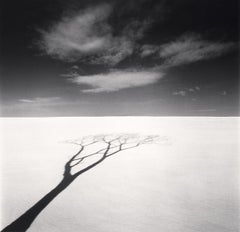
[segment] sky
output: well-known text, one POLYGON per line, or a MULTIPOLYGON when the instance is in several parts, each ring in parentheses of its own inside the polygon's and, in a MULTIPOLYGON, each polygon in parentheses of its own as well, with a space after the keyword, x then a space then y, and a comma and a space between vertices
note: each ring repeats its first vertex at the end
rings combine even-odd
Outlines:
POLYGON ((239 116, 239 84, 238 80, 239 68, 238 54, 239 50, 238 13, 239 8, 237 0, 204 0, 200 1, 190 0, 127 0, 104 1, 96 0, 71 0, 67 1, 59 0, 25 0, 19 1, 1 0, 0 29, 0 79, 0 114, 4 117, 42 117, 65 116, 221 116, 239 116))

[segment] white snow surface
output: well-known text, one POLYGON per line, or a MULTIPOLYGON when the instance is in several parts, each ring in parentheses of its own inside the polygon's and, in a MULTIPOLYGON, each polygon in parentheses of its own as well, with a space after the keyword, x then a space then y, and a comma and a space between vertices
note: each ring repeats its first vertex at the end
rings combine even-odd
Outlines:
POLYGON ((239 230, 239 118, 187 117, 81 117, 77 118, 0 118, 1 188, 1 222, 2 228, 17 218, 60 182, 62 176, 65 162, 77 151, 78 147, 62 141, 75 139, 85 135, 121 133, 155 134, 170 137, 170 143, 161 145, 146 145, 120 153, 108 159, 99 165, 80 176, 48 205, 31 225, 29 232, 73 232, 77 231, 90 232, 205 232, 235 232, 239 230))

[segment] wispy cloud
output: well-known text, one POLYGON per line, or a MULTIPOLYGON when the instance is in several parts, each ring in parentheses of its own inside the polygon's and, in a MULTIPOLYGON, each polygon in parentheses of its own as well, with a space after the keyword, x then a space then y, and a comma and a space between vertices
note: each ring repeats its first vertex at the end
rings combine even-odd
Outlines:
POLYGON ((182 90, 175 91, 171 94, 177 96, 181 96, 183 97, 189 94, 192 94, 200 91, 201 88, 198 86, 194 86, 194 87, 182 90))
POLYGON ((146 20, 142 22, 134 20, 130 20, 126 26, 122 29, 120 33, 115 34, 112 26, 108 23, 108 19, 112 12, 112 7, 108 4, 103 4, 95 7, 88 8, 68 17, 64 17, 58 22, 53 25, 46 31, 41 30, 42 38, 40 42, 40 48, 44 50, 47 54, 59 59, 70 61, 75 61, 81 59, 86 59, 89 63, 115 65, 133 53, 136 45, 136 41, 142 37, 145 30, 149 26, 149 21, 146 20))
MULTIPOLYGON (((144 45, 139 48, 138 51, 139 56, 143 58, 152 55, 162 59, 162 64, 156 66, 145 70, 149 71, 136 71, 132 72, 126 71, 111 71, 106 74, 98 74, 89 76, 87 75, 79 75, 77 70, 75 70, 64 76, 68 77, 73 77, 69 80, 79 85, 89 85, 91 88, 81 92, 110 92, 132 87, 138 87, 153 83, 160 79, 156 77, 163 77, 163 70, 167 71, 168 69, 176 66, 189 64, 198 61, 210 59, 221 55, 229 51, 236 46, 234 43, 211 42, 203 39, 198 35, 191 35, 185 35, 171 42, 161 45, 144 45)), ((108 50, 97 55, 92 58, 91 62, 96 63, 105 63, 116 64, 133 52, 135 44, 130 38, 134 37, 134 28, 138 28, 139 25, 136 21, 135 24, 129 25, 125 33, 125 37, 119 37, 112 42, 108 50)), ((195 92, 200 90, 198 86, 187 90, 173 92, 173 95, 185 96, 190 92, 195 92)), ((137 36, 139 38, 143 36, 143 31, 146 29, 142 29, 137 36)))
POLYGON ((104 74, 100 74, 88 76, 79 76, 70 78, 69 81, 70 81, 79 85, 83 85, 84 84, 89 86, 91 88, 82 90, 82 92, 88 93, 111 92, 117 91, 123 89, 143 86, 155 83, 156 82, 163 77, 164 74, 162 73, 157 72, 153 71, 148 71, 129 70, 125 71, 112 71, 108 73, 104 74))
POLYGON ((187 95, 187 91, 181 90, 180 91, 176 91, 172 93, 173 95, 178 96, 182 96, 183 97, 187 95))
POLYGON ((153 45, 145 44, 147 45, 143 45, 140 49, 140 54, 139 52, 141 58, 145 57, 155 54, 158 52, 159 52, 160 48, 161 47, 157 45, 153 45))
POLYGON ((145 31, 148 27, 151 21, 147 20, 146 20, 142 22, 135 20, 131 20, 133 21, 129 21, 127 25, 123 28, 122 32, 117 36, 112 36, 112 35, 108 37, 108 43, 105 50, 104 51, 99 53, 94 57, 92 57, 90 61, 91 63, 104 64, 116 65, 127 57, 133 54, 137 46, 137 41, 143 37, 145 31))
MULTIPOLYGON (((215 42, 207 41, 198 35, 192 34, 186 34, 169 43, 159 44, 143 43, 146 32, 152 23, 153 18, 149 16, 142 19, 130 17, 126 25, 117 25, 115 29, 109 22, 114 13, 113 5, 105 3, 76 12, 73 14, 63 17, 46 30, 41 32, 41 36, 40 47, 49 55, 60 60, 79 62, 83 61, 89 64, 103 64, 110 69, 108 73, 102 74, 88 75, 77 66, 73 65, 69 74, 61 75, 66 77, 71 82, 82 86, 86 85, 90 87, 81 91, 87 93, 111 92, 123 89, 143 86, 157 82, 163 76, 162 69, 166 72, 170 68, 216 57, 230 50, 234 47, 234 43, 215 42), (158 59, 163 62, 156 67, 154 67, 156 59, 152 64, 152 68, 129 71, 130 67, 126 70, 111 70, 112 67, 118 64, 126 58, 132 56, 136 56, 141 59, 151 56, 149 61, 151 64, 151 58, 158 59)), ((176 95, 184 96, 189 92, 197 91, 195 88, 188 91, 177 91, 172 94, 176 95)), ((26 103, 30 103, 31 99, 20 99, 26 103)))
POLYGON ((103 52, 99 53, 94 57, 91 57, 89 61, 90 63, 95 64, 101 64, 116 65, 128 56, 132 54, 134 49, 134 43, 126 37, 114 37, 116 38, 111 38, 108 40, 108 44, 103 52))
POLYGON ((201 88, 199 86, 195 86, 193 87, 188 89, 187 91, 190 92, 196 92, 200 91, 201 88))
POLYGON ((162 67, 166 68, 171 67, 188 64, 203 60, 211 59, 220 56, 236 47, 236 44, 232 42, 226 42, 210 41, 203 39, 200 35, 192 34, 185 34, 174 41, 160 45, 152 45, 148 44, 146 45, 142 45, 139 53, 140 57, 147 57, 153 55, 157 58, 158 57, 162 59, 163 61, 162 67))
POLYGON ((159 53, 160 57, 164 60, 164 66, 169 67, 181 65, 188 64, 202 60, 205 60, 217 57, 225 53, 234 48, 235 44, 230 42, 226 43, 220 42, 211 42, 203 39, 198 35, 185 35, 172 42, 161 45, 159 53))
POLYGON ((61 98, 59 97, 37 97, 35 98, 21 99, 17 100, 22 103, 31 104, 49 104, 58 102, 61 98))
POLYGON ((110 31, 110 29, 106 22, 106 20, 109 16, 111 12, 111 8, 110 5, 105 4, 97 7, 91 8, 86 9, 68 17, 64 17, 58 22, 54 24, 46 31, 42 31, 42 40, 40 44, 42 49, 49 55, 53 56, 60 59, 66 60, 70 60, 78 58, 83 55, 89 54, 93 54, 105 48, 105 47, 108 42, 108 38, 110 31))

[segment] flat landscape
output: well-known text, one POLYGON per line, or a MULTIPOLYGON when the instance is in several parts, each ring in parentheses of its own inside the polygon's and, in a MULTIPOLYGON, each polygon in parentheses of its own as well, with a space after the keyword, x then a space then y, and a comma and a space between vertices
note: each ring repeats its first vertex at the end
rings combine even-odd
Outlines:
POLYGON ((34 232, 40 231, 63 232, 81 231, 88 232, 160 232, 207 232, 233 232, 239 230, 239 147, 238 140, 239 118, 192 117, 109 117, 77 117, 75 118, 1 118, 1 220, 2 228, 13 221, 58 184, 62 177, 65 164, 71 156, 77 152, 78 147, 72 144, 66 143, 67 140, 77 139, 85 135, 131 133, 145 135, 159 135, 169 139, 159 144, 148 144, 132 149, 124 151, 112 157, 80 176, 44 209, 30 227, 29 231, 34 232))

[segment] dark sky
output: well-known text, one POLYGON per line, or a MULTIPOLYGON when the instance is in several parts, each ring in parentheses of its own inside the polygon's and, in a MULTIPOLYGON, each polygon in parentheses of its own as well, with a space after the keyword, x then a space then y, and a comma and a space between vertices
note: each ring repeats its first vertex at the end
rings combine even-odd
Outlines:
POLYGON ((1 106, 0 110, 1 116, 17 117, 40 116, 162 116, 239 116, 239 84, 238 80, 239 72, 238 48, 239 38, 239 6, 237 0, 180 0, 120 0, 116 1, 38 0, 1 0, 0 39, 1 80, 0 85, 1 106))

